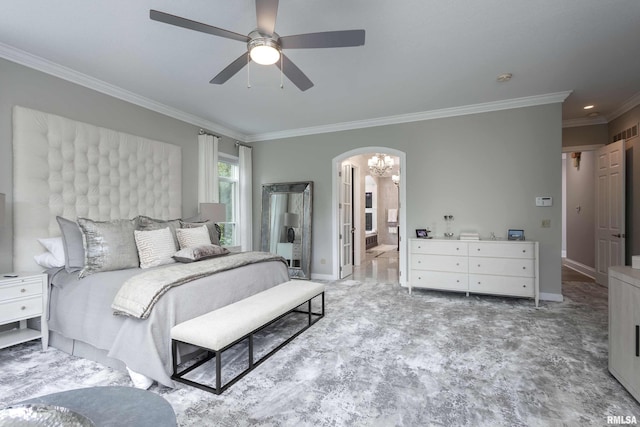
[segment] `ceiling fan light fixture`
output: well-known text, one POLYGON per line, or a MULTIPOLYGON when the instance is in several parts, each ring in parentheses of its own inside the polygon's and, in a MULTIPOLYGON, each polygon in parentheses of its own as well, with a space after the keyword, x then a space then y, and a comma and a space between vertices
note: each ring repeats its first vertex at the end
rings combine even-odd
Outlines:
POLYGON ((271 65, 277 62, 280 58, 280 50, 277 42, 269 38, 258 38, 250 41, 248 45, 251 59, 255 62, 262 65, 271 65))

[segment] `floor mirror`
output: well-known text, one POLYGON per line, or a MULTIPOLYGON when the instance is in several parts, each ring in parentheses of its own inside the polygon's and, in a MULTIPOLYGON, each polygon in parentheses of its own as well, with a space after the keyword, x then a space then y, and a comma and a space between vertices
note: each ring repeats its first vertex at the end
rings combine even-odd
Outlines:
POLYGON ((261 247, 261 251, 276 253, 285 258, 289 266, 289 273, 291 278, 310 279, 312 208, 312 201, 313 181, 302 182, 263 184, 262 189, 261 247))

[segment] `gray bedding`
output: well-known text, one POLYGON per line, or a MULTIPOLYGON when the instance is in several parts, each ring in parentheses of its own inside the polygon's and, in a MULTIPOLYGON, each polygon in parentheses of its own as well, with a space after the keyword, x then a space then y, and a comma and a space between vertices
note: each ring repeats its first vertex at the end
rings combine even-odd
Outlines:
POLYGON ((287 265, 281 261, 268 261, 218 273, 189 282, 168 290, 157 303, 146 320, 131 317, 114 315, 110 305, 122 284, 129 278, 141 272, 139 268, 97 273, 82 279, 77 279, 77 273, 68 273, 63 269, 52 275, 49 328, 68 338, 81 341, 108 352, 108 356, 122 361, 130 369, 170 387, 174 386, 171 376, 170 329, 176 324, 237 301, 289 280, 287 265))

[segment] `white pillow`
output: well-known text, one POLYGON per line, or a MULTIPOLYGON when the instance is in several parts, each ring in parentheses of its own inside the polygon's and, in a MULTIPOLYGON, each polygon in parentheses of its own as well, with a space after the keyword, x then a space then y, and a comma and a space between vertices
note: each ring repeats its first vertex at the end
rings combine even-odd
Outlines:
POLYGON ((181 249, 197 246, 206 245, 210 245, 211 241, 208 229, 206 225, 200 227, 190 228, 185 228, 177 229, 176 232, 177 238, 181 249))
POLYGON ((134 230, 134 234, 141 268, 148 268, 175 262, 172 257, 176 252, 175 242, 169 226, 158 230, 142 231, 138 230, 134 230))
POLYGON ((35 260, 37 264, 44 268, 49 268, 64 267, 65 263, 64 258, 62 261, 57 259, 51 252, 46 252, 39 255, 34 256, 34 260, 35 260))
POLYGON ((43 238, 37 239, 42 245, 45 248, 58 260, 61 260, 64 265, 65 259, 65 254, 64 243, 62 237, 55 237, 51 238, 43 238))

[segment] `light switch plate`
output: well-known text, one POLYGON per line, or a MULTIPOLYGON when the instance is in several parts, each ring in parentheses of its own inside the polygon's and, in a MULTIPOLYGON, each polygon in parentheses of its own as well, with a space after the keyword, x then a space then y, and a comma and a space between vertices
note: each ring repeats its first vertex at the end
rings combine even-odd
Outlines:
POLYGON ((536 207, 537 206, 552 206, 553 204, 553 199, 552 197, 544 196, 539 196, 535 198, 536 207))

